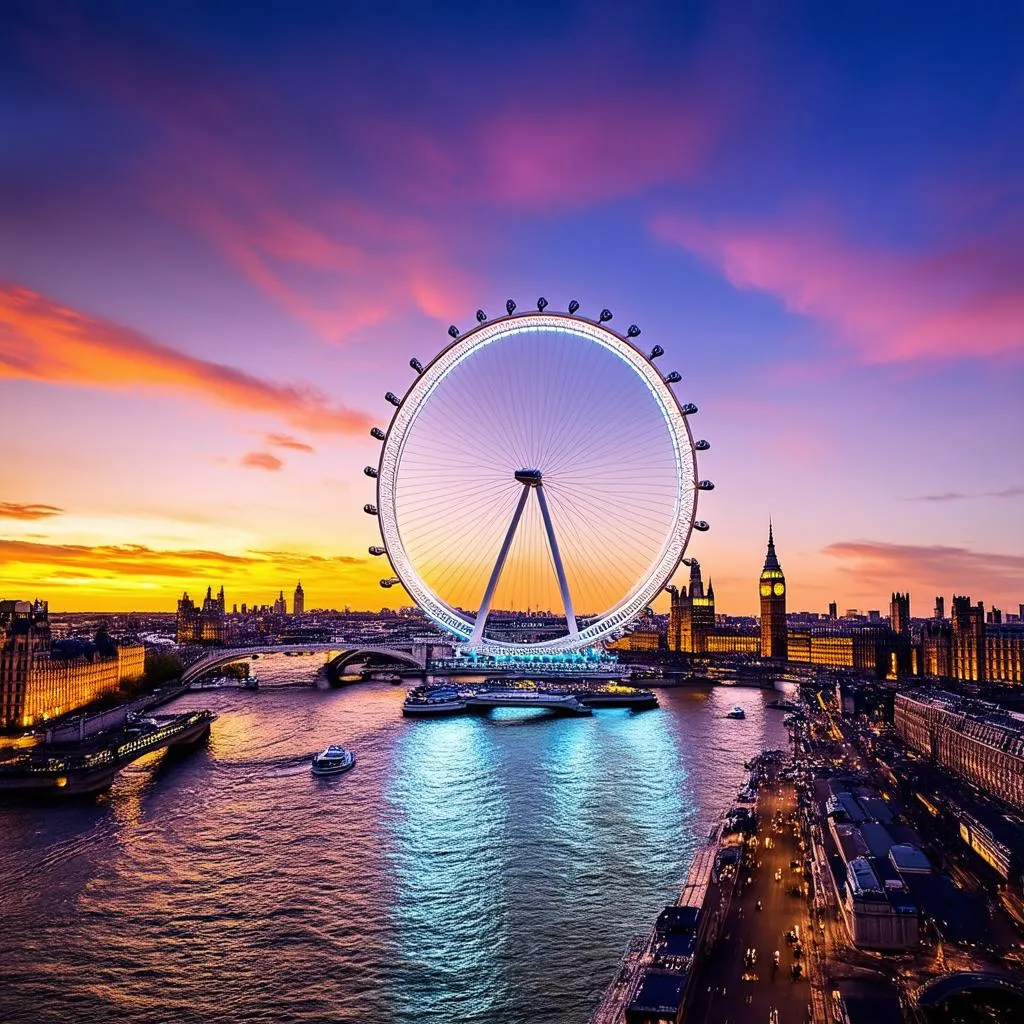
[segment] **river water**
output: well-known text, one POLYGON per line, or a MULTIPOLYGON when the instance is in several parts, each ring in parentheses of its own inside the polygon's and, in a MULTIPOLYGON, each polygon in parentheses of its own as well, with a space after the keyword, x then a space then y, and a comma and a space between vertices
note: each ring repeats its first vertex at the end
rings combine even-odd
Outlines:
POLYGON ((189 694, 165 711, 209 707, 219 713, 208 747, 180 756, 156 754, 125 769, 109 793, 93 804, 0 807, 0 1021, 151 1024, 174 1022, 387 1022, 425 1024, 461 1022, 583 1024, 593 1011, 631 933, 647 930, 662 907, 677 897, 696 846, 731 802, 745 777, 743 761, 762 749, 786 745, 781 712, 765 708, 770 693, 736 688, 662 690, 659 711, 604 710, 589 718, 555 718, 527 709, 432 721, 402 719, 403 687, 374 682, 331 691, 309 687, 317 665, 309 658, 261 658, 259 692, 227 690, 189 694), (343 742, 357 753, 357 767, 342 777, 316 780, 308 771, 309 756, 330 742, 343 742), (747 710, 744 722, 723 717, 736 702, 747 710))

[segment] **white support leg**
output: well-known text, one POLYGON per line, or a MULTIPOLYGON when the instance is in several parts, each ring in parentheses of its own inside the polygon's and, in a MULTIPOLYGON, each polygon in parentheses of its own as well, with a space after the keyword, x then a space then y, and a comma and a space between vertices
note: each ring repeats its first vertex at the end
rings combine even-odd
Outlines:
POLYGON ((527 501, 531 485, 524 482, 521 495, 492 572, 481 605, 474 622, 474 627, 469 642, 470 646, 479 646, 483 641, 483 635, 492 599, 511 545, 513 538, 527 501))
POLYGON ((537 484, 536 490, 553 559, 567 621, 569 638, 574 638, 578 636, 579 632, 571 600, 569 589, 548 508, 542 484, 537 484))

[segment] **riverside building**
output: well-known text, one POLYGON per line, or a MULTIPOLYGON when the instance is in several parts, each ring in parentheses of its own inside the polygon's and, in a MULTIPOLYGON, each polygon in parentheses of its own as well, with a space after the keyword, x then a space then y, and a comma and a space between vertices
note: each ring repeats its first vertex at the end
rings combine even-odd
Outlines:
POLYGON ((983 702, 940 691, 928 693, 900 693, 895 697, 894 722, 896 730, 908 746, 971 783, 984 793, 1001 801, 1020 811, 1024 811, 1024 720, 983 702))
POLYGON ((137 680, 143 676, 145 652, 142 644, 105 642, 97 645, 69 641, 67 645, 54 644, 51 637, 47 601, 0 601, 0 728, 30 727, 83 706, 100 697, 116 691, 121 683, 137 680))

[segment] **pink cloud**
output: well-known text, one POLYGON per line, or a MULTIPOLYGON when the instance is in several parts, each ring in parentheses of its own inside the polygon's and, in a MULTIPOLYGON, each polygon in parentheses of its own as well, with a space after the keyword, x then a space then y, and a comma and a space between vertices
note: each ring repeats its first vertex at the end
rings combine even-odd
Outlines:
POLYGON ((858 540, 832 543, 823 549, 823 553, 839 562, 839 570, 862 592, 869 590, 881 593, 908 586, 925 590, 929 602, 933 595, 953 592, 974 594, 976 599, 1000 602, 1019 600, 1019 583, 1024 570, 1024 556, 980 551, 957 546, 898 544, 858 540))
POLYGON ((240 461, 240 465, 246 468, 254 468, 269 471, 279 471, 284 465, 283 461, 271 453, 258 451, 246 453, 240 461))
POLYGON ((651 224, 655 235, 685 248, 720 270, 736 288, 764 291, 778 297, 790 311, 819 320, 836 328, 837 340, 864 363, 895 363, 934 359, 994 358, 1018 360, 1024 356, 1024 247, 1014 233, 954 245, 935 253, 900 252, 853 245, 818 227, 772 225, 758 228, 725 224, 710 226, 691 218, 665 214, 651 224))
POLYGON ((290 435, 277 433, 271 433, 266 436, 265 442, 269 446, 308 453, 312 453, 316 450, 312 446, 290 435))
POLYGON ((488 200, 509 205, 546 208, 554 205, 578 207, 634 195, 660 183, 689 181, 703 164, 713 133, 713 123, 696 94, 672 102, 669 90, 652 93, 626 88, 613 95, 591 95, 581 102, 547 102, 480 122, 475 135, 479 193, 488 200))

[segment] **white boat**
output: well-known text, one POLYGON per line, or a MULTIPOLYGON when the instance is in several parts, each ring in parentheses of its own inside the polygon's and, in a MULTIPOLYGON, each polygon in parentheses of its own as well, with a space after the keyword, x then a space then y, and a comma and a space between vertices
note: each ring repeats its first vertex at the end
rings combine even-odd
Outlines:
POLYGON ((312 756, 311 772, 316 775, 323 776, 340 774, 352 768, 355 763, 354 754, 343 746, 332 744, 319 753, 312 756))
POLYGON ((745 719, 745 712, 743 708, 737 705, 732 708, 727 714, 726 717, 732 719, 745 719))

